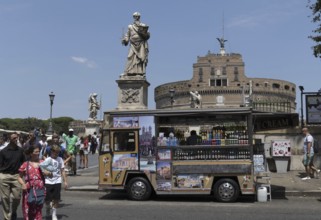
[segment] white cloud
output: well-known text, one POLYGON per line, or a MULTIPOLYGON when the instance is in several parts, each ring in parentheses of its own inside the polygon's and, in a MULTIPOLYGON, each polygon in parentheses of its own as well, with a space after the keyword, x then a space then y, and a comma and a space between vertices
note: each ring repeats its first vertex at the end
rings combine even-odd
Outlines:
POLYGON ((95 62, 88 59, 84 57, 71 56, 71 58, 74 62, 85 65, 86 67, 91 68, 96 68, 97 66, 95 62))

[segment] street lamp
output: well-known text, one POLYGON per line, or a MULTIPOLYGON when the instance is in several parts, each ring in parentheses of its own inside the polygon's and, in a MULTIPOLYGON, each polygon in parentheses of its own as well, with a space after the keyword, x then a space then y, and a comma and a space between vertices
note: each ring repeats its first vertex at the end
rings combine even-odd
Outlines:
POLYGON ((175 101, 174 99, 175 91, 172 87, 169 91, 170 95, 170 100, 171 98, 170 102, 171 100, 171 108, 173 108, 173 105, 175 101))
POLYGON ((53 131, 52 122, 52 108, 54 100, 55 95, 52 91, 49 95, 50 103, 50 118, 49 125, 47 133, 48 135, 52 135, 53 131))
POLYGON ((303 86, 299 86, 299 88, 301 92, 301 128, 305 127, 304 126, 304 122, 303 109, 303 97, 304 87, 303 86))

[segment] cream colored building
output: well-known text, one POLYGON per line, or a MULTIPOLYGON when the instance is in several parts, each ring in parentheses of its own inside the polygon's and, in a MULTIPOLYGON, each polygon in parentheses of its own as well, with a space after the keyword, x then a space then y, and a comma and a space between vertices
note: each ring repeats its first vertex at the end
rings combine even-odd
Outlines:
POLYGON ((221 48, 221 52, 217 54, 209 52, 207 55, 197 57, 197 61, 193 66, 193 75, 192 79, 183 81, 173 82, 161 85, 155 88, 155 93, 154 95, 157 109, 168 109, 166 108, 182 109, 191 108, 191 98, 190 91, 198 91, 202 98, 202 108, 227 108, 238 107, 252 103, 253 108, 259 110, 273 112, 295 112, 296 108, 296 85, 288 81, 265 78, 250 78, 245 75, 245 66, 241 54, 233 53, 225 53, 224 48, 221 48), (175 93, 173 98, 174 102, 171 102, 170 90, 174 90, 175 93))

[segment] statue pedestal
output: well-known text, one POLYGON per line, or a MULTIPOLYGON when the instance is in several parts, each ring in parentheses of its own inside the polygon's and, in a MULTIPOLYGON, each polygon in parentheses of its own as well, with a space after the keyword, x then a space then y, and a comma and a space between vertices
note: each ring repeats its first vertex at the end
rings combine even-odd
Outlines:
POLYGON ((99 123, 99 122, 95 120, 91 120, 89 119, 85 124, 85 135, 93 135, 95 131, 98 135, 99 134, 99 130, 100 130, 101 123, 99 123))
POLYGON ((132 110, 147 109, 148 107, 148 88, 150 84, 147 80, 143 78, 132 77, 126 76, 128 77, 123 77, 120 79, 115 81, 118 83, 118 102, 117 109, 120 110, 132 110))

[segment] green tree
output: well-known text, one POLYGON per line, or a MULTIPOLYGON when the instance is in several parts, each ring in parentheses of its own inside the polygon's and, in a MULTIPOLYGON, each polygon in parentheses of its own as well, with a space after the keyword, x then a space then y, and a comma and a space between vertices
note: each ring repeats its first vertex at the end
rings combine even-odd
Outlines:
MULTIPOLYGON (((70 122, 74 121, 74 119, 70 117, 60 117, 58 118, 53 118, 52 120, 53 126, 53 130, 58 133, 63 132, 64 132, 68 131, 68 127, 70 123, 70 122)), ((49 121, 48 122, 49 124, 49 121)))
MULTIPOLYGON (((1 129, 12 130, 23 131, 28 132, 34 130, 35 128, 39 128, 40 129, 45 133, 49 125, 49 120, 43 120, 35 118, 29 118, 31 117, 23 119, 21 118, 13 118, 15 119, 8 118, 4 118, 0 119, 0 127, 1 129)), ((52 121, 53 126, 53 130, 58 133, 63 131, 67 131, 70 122, 74 121, 74 119, 70 117, 61 117, 57 118, 53 118, 52 121)))
POLYGON ((313 53, 315 57, 317 57, 321 58, 321 0, 316 0, 313 4, 311 0, 309 0, 308 6, 312 11, 312 22, 316 23, 317 24, 317 28, 314 30, 313 31, 314 35, 308 37, 311 38, 316 44, 312 47, 313 49, 313 53))

